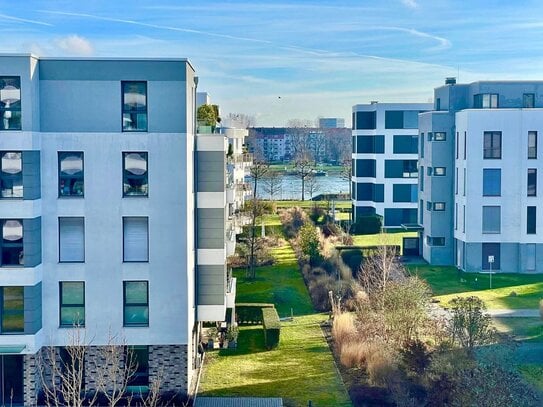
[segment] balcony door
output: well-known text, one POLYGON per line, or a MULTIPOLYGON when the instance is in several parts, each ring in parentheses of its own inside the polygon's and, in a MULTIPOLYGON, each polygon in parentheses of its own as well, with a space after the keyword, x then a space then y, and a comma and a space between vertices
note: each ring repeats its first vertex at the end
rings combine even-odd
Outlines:
POLYGON ((0 377, 1 381, 0 392, 0 406, 10 406, 23 405, 23 355, 4 355, 0 357, 0 377))

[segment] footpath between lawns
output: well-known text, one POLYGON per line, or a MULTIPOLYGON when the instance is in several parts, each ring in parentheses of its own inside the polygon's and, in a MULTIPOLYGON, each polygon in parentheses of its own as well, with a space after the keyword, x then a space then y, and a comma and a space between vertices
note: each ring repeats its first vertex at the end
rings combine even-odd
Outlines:
POLYGON ((325 314, 317 314, 313 310, 307 290, 297 264, 294 252, 290 244, 271 250, 277 261, 276 265, 257 268, 255 280, 246 280, 244 270, 238 270, 233 273, 237 280, 237 302, 274 302, 281 317, 291 316, 291 309, 295 319, 282 322, 280 343, 278 348, 270 351, 265 350, 262 326, 241 326, 237 349, 233 350, 208 351, 199 390, 199 396, 229 396, 282 397, 286 406, 307 406, 310 400, 314 407, 327 406, 347 407, 352 405, 346 390, 335 367, 333 358, 319 324, 329 317, 325 314))

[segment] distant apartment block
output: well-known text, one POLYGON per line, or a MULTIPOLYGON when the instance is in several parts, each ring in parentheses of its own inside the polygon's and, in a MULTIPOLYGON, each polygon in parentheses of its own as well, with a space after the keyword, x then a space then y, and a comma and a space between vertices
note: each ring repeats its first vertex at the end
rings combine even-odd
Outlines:
POLYGON ((345 119, 343 118, 319 118, 319 128, 345 128, 345 119))
POLYGON ((418 114, 431 109, 433 105, 426 103, 381 103, 373 102, 369 104, 362 104, 353 106, 352 129, 352 193, 354 220, 361 216, 376 215, 383 216, 383 227, 397 228, 404 224, 413 224, 417 222, 418 139, 418 114))
MULTIPOLYGON (((145 393, 153 376, 162 375, 162 390, 186 394, 193 382, 193 372, 199 363, 198 348, 202 321, 225 321, 227 307, 234 307, 235 279, 230 278, 226 265, 227 247, 230 251, 238 194, 227 192, 241 179, 233 167, 246 165, 240 149, 245 133, 219 134, 197 133, 195 118, 196 81, 193 68, 186 59, 96 59, 40 58, 28 55, 1 55, 0 60, 0 228, 2 235, 0 242, 0 405, 35 405, 41 382, 35 366, 46 347, 55 347, 62 354, 74 329, 81 329, 95 350, 107 344, 111 333, 120 336, 137 357, 138 369, 129 386, 145 393), (233 144, 232 153, 227 157, 229 138, 233 144)), ((93 390, 93 367, 84 367, 86 390, 93 390)))
POLYGON ((543 272, 543 224, 538 219, 543 211, 540 183, 543 168, 541 164, 541 138, 543 131, 543 81, 484 81, 467 84, 457 84, 454 78, 449 78, 444 86, 436 88, 434 110, 419 115, 419 223, 422 227, 420 238, 423 257, 432 264, 456 265, 459 269, 470 271, 543 272))

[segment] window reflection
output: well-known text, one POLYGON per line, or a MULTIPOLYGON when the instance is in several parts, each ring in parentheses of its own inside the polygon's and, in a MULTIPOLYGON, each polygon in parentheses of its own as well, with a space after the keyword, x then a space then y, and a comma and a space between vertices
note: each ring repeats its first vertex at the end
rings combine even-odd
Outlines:
POLYGON ((4 152, 0 154, 1 158, 0 163, 0 189, 2 198, 23 198, 23 186, 22 163, 22 157, 21 152, 4 152))
POLYGON ((83 152, 59 152, 59 196, 75 196, 82 197, 84 194, 84 179, 83 156, 83 152))
POLYGON ((21 130, 21 102, 20 77, 0 77, 0 114, 1 118, 0 123, 0 130, 21 130))
POLYGON ((147 131, 147 82, 122 82, 123 113, 122 120, 123 131, 147 131))
POLYGON ((148 164, 147 160, 148 156, 146 152, 132 152, 128 153, 123 153, 123 196, 148 196, 148 164))

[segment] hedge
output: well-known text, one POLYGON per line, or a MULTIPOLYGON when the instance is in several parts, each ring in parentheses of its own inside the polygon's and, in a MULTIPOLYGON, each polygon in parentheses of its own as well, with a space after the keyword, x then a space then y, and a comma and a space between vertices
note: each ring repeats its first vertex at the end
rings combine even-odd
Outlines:
POLYGON ((278 314, 275 308, 262 308, 262 315, 264 334, 265 344, 268 350, 277 347, 279 343, 280 333, 280 322, 278 314))
POLYGON ((239 325, 262 324, 262 314, 261 310, 265 308, 274 308, 274 304, 266 303, 236 303, 236 309, 237 321, 239 325))

